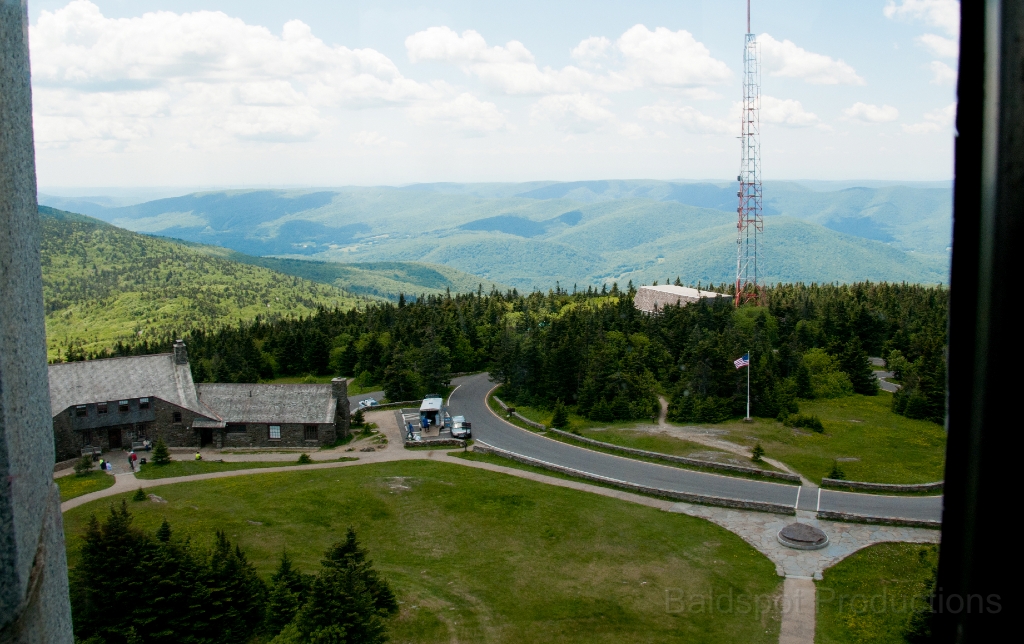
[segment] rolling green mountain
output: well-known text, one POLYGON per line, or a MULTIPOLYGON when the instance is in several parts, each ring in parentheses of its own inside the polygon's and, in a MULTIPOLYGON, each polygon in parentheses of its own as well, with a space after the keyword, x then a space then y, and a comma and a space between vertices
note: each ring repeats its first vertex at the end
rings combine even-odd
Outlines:
POLYGON ((309 315, 320 306, 350 308, 363 300, 337 288, 258 267, 222 259, 176 243, 127 231, 91 218, 41 206, 42 234, 41 251, 49 358, 65 355, 70 346, 82 351, 99 351, 121 340, 163 336, 190 327, 217 326, 239 320, 250 320, 259 315, 270 317, 309 315))
MULTIPOLYGON (((259 190, 199 193, 99 211, 101 218, 132 230, 221 246, 243 253, 289 259, 305 258, 344 263, 419 262, 442 265, 522 289, 607 283, 612 281, 644 283, 678 276, 684 283, 732 281, 735 274, 735 184, 640 181, 588 181, 567 183, 539 182, 524 184, 425 184, 410 186, 281 191, 259 190)), ((765 184, 765 223, 763 275, 770 281, 842 282, 863 279, 935 283, 947 281, 951 219, 951 188, 944 183, 847 185, 777 182, 765 184)), ((296 265, 315 279, 346 286, 344 274, 332 279, 329 269, 296 265)), ((371 284, 360 292, 375 294, 393 287, 371 284)))

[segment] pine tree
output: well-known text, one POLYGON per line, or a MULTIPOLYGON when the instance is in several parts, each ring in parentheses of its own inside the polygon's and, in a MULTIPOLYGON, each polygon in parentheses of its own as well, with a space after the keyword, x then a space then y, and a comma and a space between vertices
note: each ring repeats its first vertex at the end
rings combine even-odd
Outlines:
POLYGON ((560 399, 556 401, 553 416, 551 422, 552 427, 559 429, 563 429, 568 426, 569 423, 568 414, 565 407, 560 399))
POLYGON ((863 349, 859 338, 855 336, 847 344, 841 358, 841 367, 849 377, 855 393, 873 396, 878 394, 879 386, 867 354, 863 349))
POLYGON ((270 635, 275 635, 292 622, 299 609, 305 601, 308 588, 301 572, 294 568, 286 551, 282 551, 281 560, 277 570, 271 578, 270 588, 268 596, 265 628, 270 635))
POLYGON ((153 463, 157 465, 168 465, 172 460, 167 446, 161 437, 158 438, 153 448, 153 463))
POLYGON ((372 561, 367 559, 367 551, 359 545, 354 528, 348 527, 345 541, 334 544, 325 554, 325 558, 322 562, 322 566, 339 568, 352 565, 372 597, 375 608, 383 614, 392 614, 398 610, 397 600, 390 586, 372 566, 372 561))
POLYGON ((170 524, 165 518, 162 522, 156 533, 156 537, 160 542, 166 543, 170 541, 172 533, 170 524))
POLYGON ((752 456, 751 460, 755 462, 761 462, 765 453, 764 449, 759 442, 755 446, 752 451, 752 456))

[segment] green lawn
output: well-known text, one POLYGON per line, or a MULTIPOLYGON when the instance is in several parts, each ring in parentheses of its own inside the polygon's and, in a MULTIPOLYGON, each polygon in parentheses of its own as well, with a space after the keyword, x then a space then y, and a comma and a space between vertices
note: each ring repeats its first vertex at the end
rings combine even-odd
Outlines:
MULTIPOLYGON (((378 567, 394 586, 402 606, 389 629, 394 642, 480 641, 512 642, 778 642, 779 615, 769 603, 782 589, 773 564, 736 536, 709 522, 596 495, 446 463, 408 461, 339 469, 272 473, 163 486, 152 490, 168 503, 130 503, 137 527, 154 531, 165 517, 178 537, 190 536, 194 544, 209 544, 218 528, 241 546, 262 575, 269 576, 285 546, 301 571, 314 572, 325 549, 353 526, 378 567), (713 596, 748 595, 764 610, 727 614, 707 610, 713 596)), ((73 509, 64 515, 70 566, 76 565, 81 534, 91 513, 106 513, 110 498, 73 509)))
POLYGON ((55 480, 59 488, 62 502, 86 494, 105 489, 115 484, 115 477, 94 469, 85 476, 79 476, 75 474, 60 477, 55 480))
POLYGON ((824 578, 816 582, 818 612, 815 641, 819 644, 840 644, 865 642, 903 644, 906 640, 904 636, 913 608, 924 603, 923 597, 929 592, 928 584, 932 571, 937 564, 938 547, 930 544, 882 543, 863 549, 824 572, 824 578))
MULTIPOLYGON (((577 414, 573 411, 574 407, 567 408, 569 424, 564 430, 569 431, 580 431, 592 428, 623 427, 632 427, 643 422, 634 420, 626 421, 617 421, 610 423, 590 420, 577 414)), ((495 395, 507 404, 515 408, 516 412, 532 421, 541 423, 550 427, 554 411, 550 409, 542 409, 529 406, 524 406, 510 403, 501 397, 501 387, 495 391, 495 395)), ((491 406, 501 417, 507 416, 498 404, 492 399, 491 406)))
POLYGON ((800 413, 819 415, 825 428, 823 435, 808 430, 788 428, 773 420, 757 419, 752 423, 733 421, 705 427, 726 431, 720 438, 749 446, 759 441, 766 451, 766 456, 779 460, 815 482, 828 474, 834 459, 857 459, 839 462, 848 480, 887 483, 920 483, 936 481, 943 479, 946 434, 942 427, 931 422, 909 419, 891 412, 891 394, 883 392, 876 396, 855 395, 837 399, 800 402, 800 413))
MULTIPOLYGON (((216 472, 248 469, 283 467, 297 465, 298 455, 297 453, 295 459, 287 461, 259 461, 225 462, 185 460, 175 460, 166 465, 146 464, 136 474, 137 479, 158 479, 216 472)), ((352 457, 343 457, 335 460, 340 461, 350 461, 359 459, 352 457)), ((335 462, 333 461, 314 461, 316 463, 335 462)))

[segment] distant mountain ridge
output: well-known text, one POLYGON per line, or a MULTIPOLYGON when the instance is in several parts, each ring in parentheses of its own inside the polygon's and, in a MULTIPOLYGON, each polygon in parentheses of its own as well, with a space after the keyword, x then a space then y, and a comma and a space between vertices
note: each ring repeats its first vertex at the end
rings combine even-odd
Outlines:
MULTIPOLYGON (((198 193, 119 208, 105 208, 96 216, 131 230, 179 238, 255 255, 343 262, 421 262, 444 265, 522 289, 549 288, 556 281, 586 285, 610 281, 648 282, 678 276, 685 282, 733 280, 735 271, 735 223, 736 191, 735 184, 621 180, 511 184, 422 184, 400 187, 352 187, 329 190, 253 190, 198 193)), ((951 226, 951 188, 943 183, 831 187, 831 183, 807 187, 795 182, 765 183, 764 276, 770 281, 832 282, 864 279, 932 283, 947 281, 951 226)))

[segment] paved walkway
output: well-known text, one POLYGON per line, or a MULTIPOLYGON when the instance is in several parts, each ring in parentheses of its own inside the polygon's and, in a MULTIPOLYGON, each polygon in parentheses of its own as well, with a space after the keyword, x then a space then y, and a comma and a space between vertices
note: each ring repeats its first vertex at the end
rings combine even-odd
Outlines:
MULTIPOLYGON (((116 480, 115 486, 63 502, 62 512, 95 500, 148 488, 184 482, 301 470, 336 468, 402 460, 435 460, 506 474, 551 485, 593 493, 670 512, 682 513, 710 521, 736 534, 775 563, 777 573, 785 578, 782 602, 782 623, 780 629, 780 644, 814 644, 815 591, 813 579, 820 579, 824 570, 863 547, 887 541, 937 543, 941 534, 937 530, 843 523, 815 519, 815 513, 799 510, 796 517, 668 501, 508 467, 462 459, 448 455, 448 450, 406 450, 402 448, 400 429, 394 411, 386 411, 367 413, 367 421, 376 423, 390 442, 385 448, 371 452, 346 451, 350 446, 311 453, 314 460, 336 459, 341 455, 358 457, 357 461, 316 463, 304 465, 229 471, 172 478, 146 480, 138 479, 128 470, 126 458, 113 458, 116 480), (818 551, 804 551, 787 548, 778 543, 776 536, 780 529, 795 520, 820 527, 830 538, 830 546, 818 551)), ((233 461, 284 461, 297 459, 296 452, 281 453, 261 452, 245 454, 227 454, 211 451, 211 456, 233 461)))

